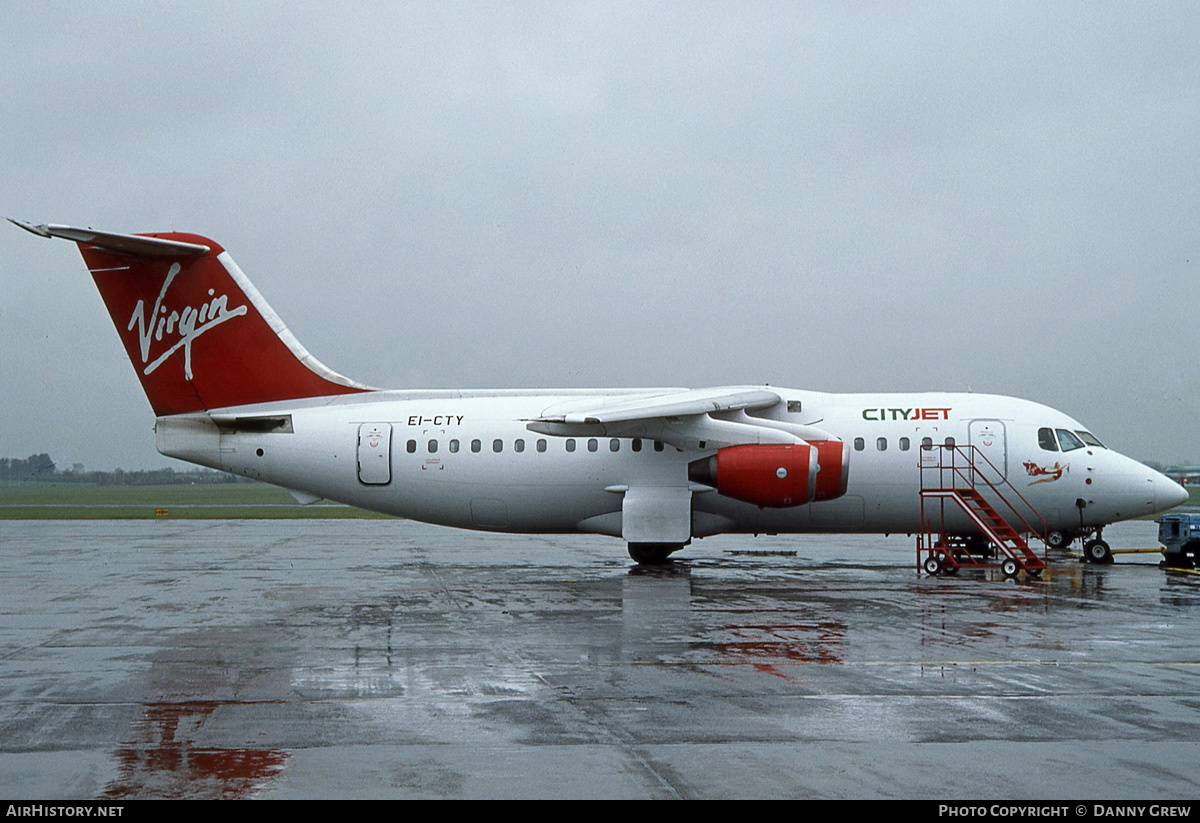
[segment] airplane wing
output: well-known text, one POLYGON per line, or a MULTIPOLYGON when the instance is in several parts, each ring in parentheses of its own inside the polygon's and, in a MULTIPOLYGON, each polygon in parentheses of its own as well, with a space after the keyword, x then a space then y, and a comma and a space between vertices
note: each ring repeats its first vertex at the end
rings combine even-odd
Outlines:
POLYGON ((541 417, 527 421, 529 430, 560 437, 600 437, 645 438, 669 444, 683 451, 762 443, 787 444, 802 443, 809 439, 830 440, 835 438, 815 428, 749 416, 746 412, 770 408, 782 402, 781 396, 768 388, 724 387, 695 390, 681 390, 631 398, 593 399, 570 402, 545 411, 541 417))
POLYGON ((780 396, 771 390, 717 388, 713 389, 685 390, 667 394, 633 399, 621 398, 617 403, 589 407, 585 404, 578 408, 537 418, 541 422, 551 422, 569 424, 612 424, 656 418, 673 418, 720 412, 763 409, 778 404, 781 400, 780 396))

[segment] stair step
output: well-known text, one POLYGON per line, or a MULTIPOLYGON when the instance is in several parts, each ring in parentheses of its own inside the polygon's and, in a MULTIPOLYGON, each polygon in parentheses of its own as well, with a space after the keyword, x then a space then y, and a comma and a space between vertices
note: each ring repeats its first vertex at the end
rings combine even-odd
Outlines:
MULTIPOLYGON (((937 466, 938 474, 922 475, 922 481, 932 478, 937 482, 950 484, 933 488, 921 488, 920 495, 922 499, 940 498, 942 506, 948 496, 981 528, 988 540, 995 544, 997 553, 1019 561, 1027 569, 1039 571, 1046 568, 1045 562, 1030 548, 1027 538, 996 510, 989 497, 999 495, 1001 504, 1008 505, 1001 487, 1007 486, 1020 497, 1020 493, 1003 476, 994 482, 978 467, 970 456, 976 452, 972 447, 958 447, 958 452, 968 457, 965 465, 937 466), (990 489, 987 496, 979 489, 990 489)), ((965 548, 969 544, 965 539, 956 541, 946 535, 941 535, 946 544, 943 549, 948 561, 960 565, 988 564, 983 558, 978 559, 968 554, 965 548)), ((1025 523, 1026 532, 1032 527, 1025 523)))

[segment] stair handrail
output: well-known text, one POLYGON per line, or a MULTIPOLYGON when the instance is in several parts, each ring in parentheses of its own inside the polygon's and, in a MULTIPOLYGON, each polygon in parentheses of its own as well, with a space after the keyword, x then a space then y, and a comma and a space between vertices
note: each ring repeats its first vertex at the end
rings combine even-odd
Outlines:
POLYGON ((1034 534, 1045 543, 1048 538, 1048 523, 1045 519, 979 448, 973 445, 962 446, 957 444, 931 444, 927 447, 922 444, 921 449, 943 449, 936 466, 927 466, 923 460, 919 463, 922 491, 926 490, 926 470, 938 470, 938 488, 959 491, 955 478, 961 479, 967 488, 975 489, 977 484, 964 474, 966 468, 977 474, 1024 526, 1027 533, 1034 534), (1040 532, 1033 526, 976 464, 974 455, 981 458, 986 465, 994 472, 1000 484, 1008 486, 1015 495, 1042 524, 1040 532), (961 468, 957 465, 957 456, 961 451, 967 465, 961 468), (947 467, 943 458, 944 451, 951 451, 951 464, 947 467), (945 480, 947 470, 950 474, 952 485, 946 487, 945 480))

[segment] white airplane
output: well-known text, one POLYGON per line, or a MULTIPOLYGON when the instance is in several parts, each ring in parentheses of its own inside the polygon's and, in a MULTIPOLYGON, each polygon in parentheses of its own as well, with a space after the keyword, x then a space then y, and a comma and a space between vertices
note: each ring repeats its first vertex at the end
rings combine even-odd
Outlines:
MULTIPOLYGON (((768 387, 548 390, 379 390, 332 372, 303 348, 220 244, 185 232, 132 235, 11 221, 30 232, 77 242, 157 417, 156 444, 162 454, 286 487, 302 503, 328 499, 411 519, 461 528, 526 533, 596 533, 622 538, 635 562, 660 563, 694 539, 721 533, 938 533, 938 550, 956 540, 974 550, 997 538, 985 519, 928 493, 954 485, 945 472, 978 482, 985 496, 1004 495, 1009 508, 992 503, 1016 532, 1036 533, 1056 548, 1085 537, 1084 556, 1102 562, 1111 558, 1100 531, 1109 523, 1171 509, 1189 499, 1186 491, 1167 477, 1106 447, 1075 419, 1046 406, 1015 398, 974 393, 836 394, 768 387)), ((954 555, 932 553, 934 573, 954 555)), ((1017 557, 1012 568, 1041 571, 1017 557)))

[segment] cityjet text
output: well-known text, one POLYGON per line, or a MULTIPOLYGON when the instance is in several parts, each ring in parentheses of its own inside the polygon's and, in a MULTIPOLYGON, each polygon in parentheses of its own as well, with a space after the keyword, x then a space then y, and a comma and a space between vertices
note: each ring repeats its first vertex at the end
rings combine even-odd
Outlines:
POLYGON ((914 420, 948 420, 951 408, 869 408, 862 411, 863 420, 872 421, 901 420, 907 421, 914 420))

